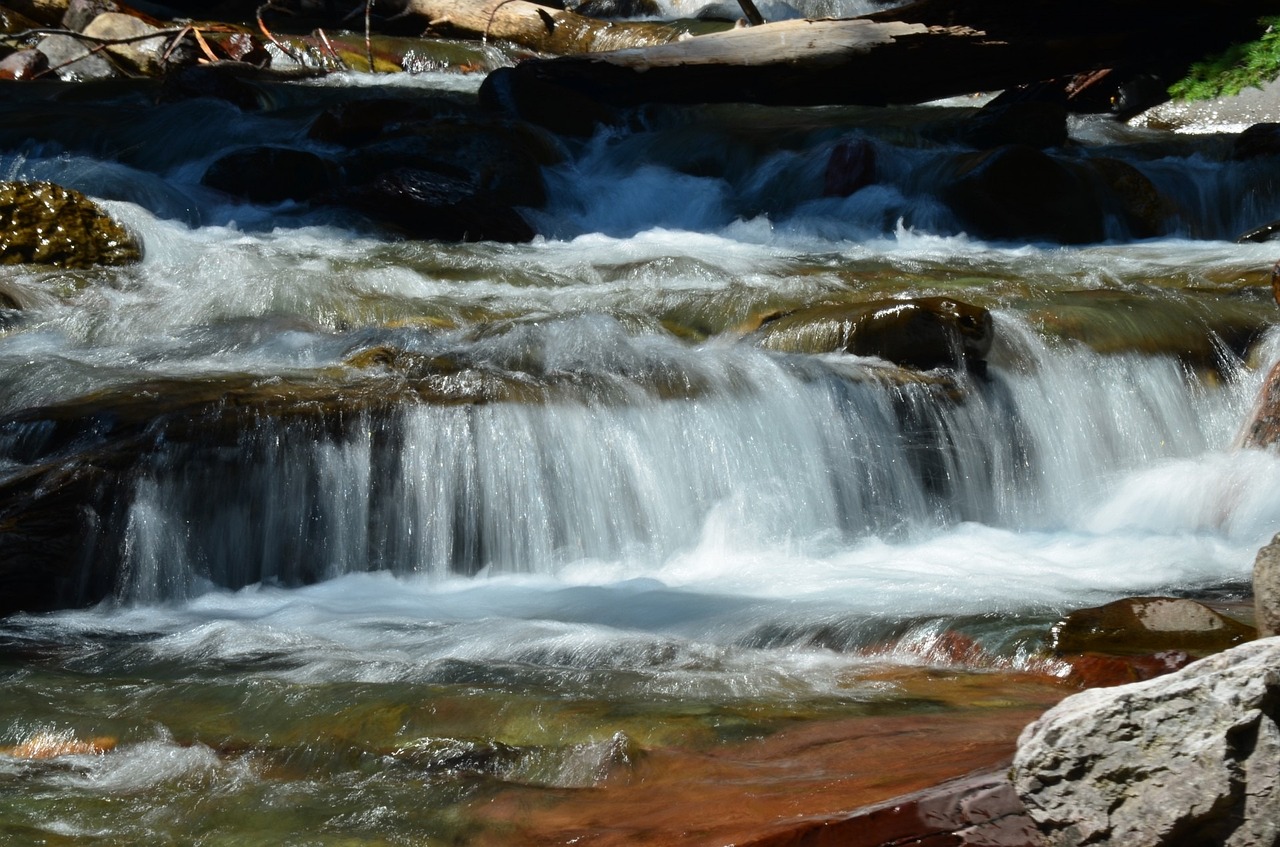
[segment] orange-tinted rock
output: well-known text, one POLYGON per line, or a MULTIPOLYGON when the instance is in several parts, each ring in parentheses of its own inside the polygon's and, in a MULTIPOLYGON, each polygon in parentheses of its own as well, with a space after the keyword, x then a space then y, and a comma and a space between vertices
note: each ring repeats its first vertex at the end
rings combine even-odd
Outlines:
POLYGON ((1194 600, 1160 597, 1126 598, 1100 607, 1077 610, 1053 627, 1050 646, 1057 654, 1096 652, 1114 655, 1148 654, 1168 650, 1183 650, 1201 655, 1220 651, 1256 637, 1253 628, 1227 617, 1194 600))
POLYGON ((1275 445, 1280 438, 1280 364, 1277 364, 1268 374, 1264 381, 1254 408, 1246 425, 1240 441, 1242 447, 1266 448, 1275 445))
POLYGON ((42 760, 68 755, 98 755, 108 752, 117 746, 117 739, 109 737, 98 737, 87 741, 63 734, 45 733, 37 733, 17 745, 0 749, 0 754, 18 758, 42 760))
POLYGON ((1181 651, 1167 651, 1140 656, 1113 656, 1094 653, 1088 653, 1069 658, 1071 669, 1065 680, 1068 684, 1083 688, 1107 687, 1151 679, 1180 669, 1194 660, 1190 655, 1181 651))
POLYGON ((1280 634, 1280 535, 1277 535, 1270 544, 1260 549, 1256 557, 1252 577, 1256 620, 1259 637, 1268 637, 1280 634))
POLYGON ((0 80, 4 79, 21 81, 33 79, 49 68, 47 58, 37 50, 29 49, 15 52, 0 60, 0 80))
MULTIPOLYGON (((953 701, 944 695, 924 712, 801 722, 763 738, 699 750, 664 748, 646 750, 624 778, 587 789, 555 791, 515 786, 479 801, 472 810, 486 821, 477 847, 582 843, 598 847, 662 847, 675 844, 704 845, 735 844, 780 845, 877 845, 885 842, 854 840, 868 815, 850 812, 888 801, 972 773, 1000 768, 1009 762, 1019 734, 1028 721, 1069 692, 1049 680, 1033 684, 1023 675, 963 674, 968 696, 953 701), (826 831, 839 836, 833 841, 812 840, 826 831), (969 685, 981 685, 986 693, 975 698, 969 685), (974 699, 997 705, 973 706, 974 699)), ((935 827, 943 818, 936 810, 961 802, 957 794, 936 804, 920 803, 935 827)), ((883 822, 885 832, 929 833, 901 819, 883 822)), ((916 671, 931 682, 924 690, 947 689, 952 683, 924 670, 916 671)), ((967 805, 977 813, 982 807, 997 808, 993 797, 967 805)), ((967 842, 941 840, 917 842, 959 845, 967 842)), ((941 837, 946 826, 932 830, 941 837)))

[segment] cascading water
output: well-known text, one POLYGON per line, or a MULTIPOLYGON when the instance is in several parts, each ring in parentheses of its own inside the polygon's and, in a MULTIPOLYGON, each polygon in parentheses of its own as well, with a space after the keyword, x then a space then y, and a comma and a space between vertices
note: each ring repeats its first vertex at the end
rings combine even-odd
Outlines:
MULTIPOLYGON (((78 136, 66 106, 28 104, 43 120, 0 127, 0 174, 52 178, 94 194, 145 240, 146 260, 135 267, 86 271, 5 268, 0 292, 19 306, 0 338, 0 470, 10 506, 4 537, 39 562, 59 561, 59 597, 96 606, 0 619, 1 745, 63 745, 66 757, 0 756, 0 845, 61 837, 72 843, 282 843, 303 830, 358 843, 520 842, 494 808, 541 806, 656 760, 847 716, 938 713, 948 674, 990 669, 1043 670, 1046 628, 1063 611, 1133 593, 1239 591, 1255 550, 1280 526, 1280 459, 1235 446, 1266 369, 1280 357, 1265 274, 1276 258, 1269 246, 1228 243, 1276 205, 1264 162, 1205 163, 1222 141, 1183 139, 1130 148, 1120 129, 1079 123, 1071 158, 1123 157, 1181 206, 1179 233, 1137 243, 1113 220, 1111 242, 1081 247, 991 244, 967 236, 930 181, 953 148, 929 138, 957 109, 649 110, 630 129, 559 144, 544 207, 526 212, 542 236, 526 246, 387 241, 298 204, 237 205, 198 181, 222 151, 266 139, 297 144, 318 104, 366 95, 331 83, 273 89, 275 111, 224 114, 213 130, 192 127, 192 103, 138 110, 132 122, 107 121, 108 108, 76 104, 100 136, 78 136), (981 367, 916 371, 845 353, 786 352, 761 343, 770 321, 810 306, 906 298, 951 297, 994 313, 994 343, 981 367), (847 196, 824 196, 824 171, 836 145, 857 138, 873 144, 880 181, 847 196)), ((444 84, 428 74, 400 86, 444 84)))

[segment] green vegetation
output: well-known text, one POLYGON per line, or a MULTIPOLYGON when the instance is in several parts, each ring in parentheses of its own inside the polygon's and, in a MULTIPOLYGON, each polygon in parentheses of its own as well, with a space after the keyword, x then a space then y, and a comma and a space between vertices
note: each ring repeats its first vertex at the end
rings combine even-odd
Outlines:
POLYGON ((1194 64, 1186 77, 1170 87, 1169 92, 1175 99, 1196 100, 1235 95, 1248 87, 1260 87, 1280 76, 1280 17, 1266 17, 1259 22, 1267 28, 1261 37, 1254 41, 1234 45, 1216 56, 1194 64))

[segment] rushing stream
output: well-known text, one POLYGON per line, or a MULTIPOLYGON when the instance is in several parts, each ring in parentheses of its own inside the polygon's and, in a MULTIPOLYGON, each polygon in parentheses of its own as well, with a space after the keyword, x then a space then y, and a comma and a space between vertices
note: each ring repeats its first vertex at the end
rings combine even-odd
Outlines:
MULTIPOLYGON (((955 113, 956 105, 889 110, 655 109, 645 124, 563 144, 563 161, 546 169, 549 202, 527 214, 540 236, 528 245, 394 241, 308 206, 236 204, 199 181, 217 155, 247 143, 297 143, 316 110, 380 81, 349 78, 279 86, 275 111, 249 115, 206 99, 132 112, 132 100, 10 103, 0 139, 0 179, 52 179, 98 198, 146 244, 141 265, 90 271, 0 268, 0 290, 19 305, 0 336, 0 467, 8 478, 92 452, 119 471, 101 497, 102 543, 81 558, 105 600, 90 607, 0 619, 0 745, 82 744, 82 752, 48 759, 0 755, 0 845, 464 844, 482 833, 476 805, 513 787, 558 796, 607 781, 642 751, 670 746, 704 749, 816 718, 938 708, 936 703, 863 676, 867 669, 944 662, 929 646, 949 630, 977 639, 984 658, 970 670, 1039 668, 1046 627, 1064 611, 1127 595, 1240 591, 1257 550, 1280 526, 1280 458, 1235 446, 1266 370, 1280 355, 1268 278, 1275 247, 1231 243, 1236 234, 1280 216, 1275 161, 1223 163, 1221 138, 1186 138, 1077 118, 1073 156, 1126 155, 1184 210, 1179 233, 1135 241, 1114 221, 1106 243, 1077 247, 994 244, 970 238, 931 193, 933 152, 915 128, 955 113), (855 355, 781 352, 754 342, 760 316, 851 297, 945 296, 991 309, 995 340, 983 370, 917 373, 855 355), (853 135, 875 143, 882 181, 847 197, 819 196, 831 145, 853 135), (235 385, 251 409, 243 414, 180 399, 209 385, 235 385), (140 404, 155 402, 166 423, 120 428, 140 404)), ((467 77, 427 74, 395 80, 398 92, 475 86, 467 77)))

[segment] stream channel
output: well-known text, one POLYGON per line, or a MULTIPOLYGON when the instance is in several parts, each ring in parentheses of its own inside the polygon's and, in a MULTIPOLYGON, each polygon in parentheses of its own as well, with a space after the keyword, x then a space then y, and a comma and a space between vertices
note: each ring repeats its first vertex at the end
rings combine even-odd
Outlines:
MULTIPOLYGON (((658 108, 588 139, 555 138, 559 161, 544 168, 547 203, 523 213, 539 236, 524 245, 386 239, 371 226, 299 203, 244 204, 200 183, 209 164, 231 149, 265 143, 303 146, 316 113, 342 100, 474 93, 480 77, 435 71, 390 77, 349 74, 265 87, 270 107, 251 113, 206 98, 153 106, 126 84, 79 95, 33 83, 0 106, 0 179, 53 181, 88 193, 142 238, 141 264, 84 271, 0 267, 0 288, 15 304, 0 335, 0 471, 9 479, 90 459, 111 470, 109 488, 97 491, 98 546, 77 558, 84 586, 60 610, 0 618, 0 745, 65 744, 73 753, 51 758, 0 755, 0 843, 67 845, 401 845, 575 843, 674 841, 643 810, 573 811, 681 766, 702 773, 707 793, 686 782, 680 842, 714 843, 687 822, 752 805, 721 790, 731 781, 762 797, 747 771, 708 766, 722 752, 860 718, 963 723, 965 708, 1022 708, 1062 697, 1044 649, 1049 626, 1066 611, 1130 595, 1240 596, 1256 550, 1280 528, 1280 458, 1236 446, 1265 373, 1280 355, 1269 276, 1277 248, 1233 238, 1280 215, 1279 159, 1232 159, 1230 135, 1190 136, 1072 117, 1065 157, 1127 160, 1179 208, 1179 224, 1166 236, 1136 240, 1112 221, 1103 242, 1075 247, 973 239, 933 192, 934 164, 949 147, 923 129, 974 109, 965 101, 898 109, 658 108), (981 369, 913 371, 854 354, 789 352, 758 343, 764 320, 809 306, 939 296, 991 310, 993 343, 981 369), (879 179, 847 196, 823 196, 832 149, 851 140, 874 146, 879 179), (72 430, 54 446, 33 447, 52 420, 72 430), (181 405, 234 389, 232 403, 181 405), (115 440, 111 421, 144 421, 115 440)), ((782 804, 741 819, 757 827, 810 809, 782 804)))

